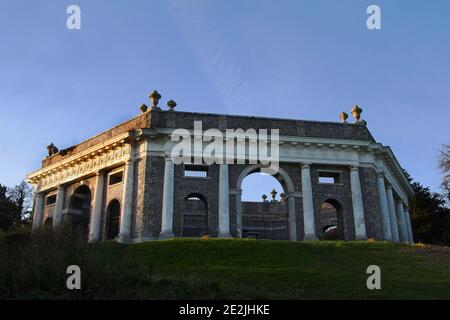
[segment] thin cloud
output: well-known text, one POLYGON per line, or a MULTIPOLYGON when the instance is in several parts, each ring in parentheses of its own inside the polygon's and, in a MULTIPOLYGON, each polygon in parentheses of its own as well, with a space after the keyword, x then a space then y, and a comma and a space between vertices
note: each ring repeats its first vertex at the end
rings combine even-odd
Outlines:
POLYGON ((252 100, 255 95, 255 91, 250 85, 248 78, 245 74, 245 68, 242 62, 237 59, 226 47, 225 41, 221 39, 219 33, 215 32, 205 21, 209 21, 208 20, 200 5, 190 2, 170 1, 169 6, 169 12, 172 16, 173 20, 189 49, 197 59, 199 67, 217 92, 227 112, 237 111, 240 106, 248 104, 252 100))

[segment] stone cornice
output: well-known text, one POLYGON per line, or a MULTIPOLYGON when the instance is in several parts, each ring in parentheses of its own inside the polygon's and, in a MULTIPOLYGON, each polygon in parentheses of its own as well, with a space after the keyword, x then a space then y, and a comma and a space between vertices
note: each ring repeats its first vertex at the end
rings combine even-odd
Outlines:
POLYGON ((53 180, 57 180, 62 183, 69 179, 69 175, 75 178, 80 175, 74 173, 67 175, 67 171, 76 168, 85 174, 93 173, 96 170, 100 169, 99 163, 94 163, 96 159, 105 159, 103 160, 99 160, 103 165, 118 161, 118 159, 123 160, 127 147, 124 146, 133 138, 132 130, 124 133, 104 141, 86 149, 78 153, 64 158, 48 166, 43 167, 27 175, 27 181, 33 184, 37 184, 41 181, 41 188, 45 187, 45 185, 54 185, 54 183, 43 181, 51 177, 55 178, 53 180), (56 178, 64 170, 66 178, 56 178), (82 168, 85 163, 90 163, 89 169, 82 168))

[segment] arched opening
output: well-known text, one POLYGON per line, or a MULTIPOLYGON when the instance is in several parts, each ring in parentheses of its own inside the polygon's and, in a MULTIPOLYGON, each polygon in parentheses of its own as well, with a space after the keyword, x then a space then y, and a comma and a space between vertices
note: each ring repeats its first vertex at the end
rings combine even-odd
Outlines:
POLYGON ((91 194, 90 189, 86 185, 82 185, 76 189, 72 195, 70 200, 69 209, 66 217, 73 225, 81 230, 87 238, 88 232, 89 223, 91 204, 91 194))
POLYGON ((280 195, 284 194, 284 190, 282 186, 278 180, 272 176, 268 174, 258 171, 251 173, 245 177, 242 183, 242 201, 261 202, 263 194, 267 197, 265 201, 271 201, 273 200, 271 192, 274 190, 276 191, 275 198, 277 200, 282 200, 280 195))
POLYGON ((208 215, 207 212, 207 201, 202 195, 193 193, 189 195, 185 198, 184 205, 182 235, 186 237, 200 237, 207 234, 208 215))
POLYGON ((296 240, 295 211, 295 200, 292 195, 294 190, 292 182, 287 173, 280 168, 276 174, 272 176, 261 172, 261 166, 252 166, 247 168, 243 171, 238 179, 237 188, 241 193, 237 195, 236 212, 238 236, 262 239, 285 240, 296 240))
POLYGON ((115 239, 118 235, 119 234, 120 222, 120 204, 118 200, 114 199, 109 204, 107 210, 106 234, 106 240, 111 240, 115 239))
POLYGON ((321 203, 319 217, 319 238, 325 240, 335 240, 344 239, 343 234, 343 226, 341 216, 341 205, 336 200, 328 199, 321 203))

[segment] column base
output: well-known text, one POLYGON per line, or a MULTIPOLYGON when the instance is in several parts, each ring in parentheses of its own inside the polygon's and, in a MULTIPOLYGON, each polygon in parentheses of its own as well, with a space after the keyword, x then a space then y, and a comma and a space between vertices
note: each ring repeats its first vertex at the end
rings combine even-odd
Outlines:
POLYGON ((99 242, 100 239, 98 238, 100 237, 93 234, 90 234, 87 242, 90 243, 90 244, 99 242))
POLYGON ((119 234, 116 239, 117 239, 117 242, 122 243, 130 243, 131 241, 131 240, 130 236, 122 234, 119 234))
POLYGON ((160 233, 159 237, 157 238, 160 240, 165 240, 174 238, 174 234, 171 232, 163 232, 165 233, 160 233))
POLYGON ((231 237, 230 233, 219 233, 217 237, 218 238, 231 238, 231 237))
POLYGON ((360 236, 356 236, 355 239, 357 241, 366 241, 368 239, 367 236, 359 235, 360 236))
POLYGON ((314 234, 306 234, 303 239, 303 241, 309 241, 318 240, 317 236, 314 234))

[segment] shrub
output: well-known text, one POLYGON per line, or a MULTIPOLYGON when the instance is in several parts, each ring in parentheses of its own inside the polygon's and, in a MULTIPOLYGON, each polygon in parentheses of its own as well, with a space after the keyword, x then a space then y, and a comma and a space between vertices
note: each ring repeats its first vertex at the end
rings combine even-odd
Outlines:
POLYGON ((144 287, 151 279, 151 265, 140 266, 125 254, 124 247, 113 243, 115 252, 122 250, 121 259, 108 259, 108 250, 99 250, 102 245, 94 246, 87 244, 81 231, 68 225, 63 225, 55 231, 45 228, 38 230, 32 234, 23 230, 6 233, 0 239, 0 299, 8 299, 12 298, 21 299, 79 299, 112 298, 127 297, 132 298, 139 297, 139 293, 134 290, 133 284, 139 283, 144 287), (68 290, 66 286, 67 275, 66 270, 69 265, 77 265, 81 268, 82 290, 68 290))

